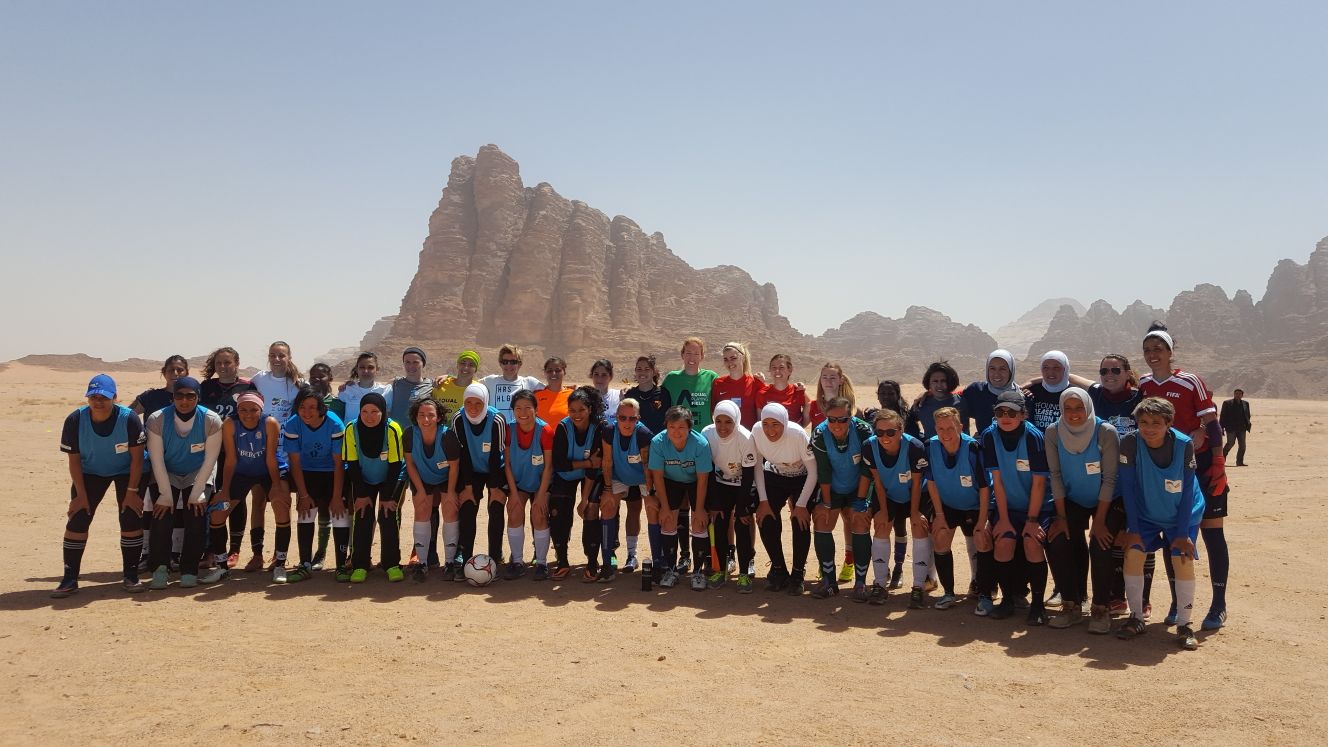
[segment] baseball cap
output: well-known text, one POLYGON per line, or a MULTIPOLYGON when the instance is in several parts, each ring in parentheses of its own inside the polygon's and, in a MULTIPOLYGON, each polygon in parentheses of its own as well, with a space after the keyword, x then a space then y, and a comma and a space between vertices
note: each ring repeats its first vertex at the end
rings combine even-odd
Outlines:
POLYGON ((117 392, 116 385, 112 377, 106 374, 97 374, 90 380, 85 397, 97 396, 101 396, 111 399, 115 399, 117 392))
POLYGON ((1022 393, 1018 391, 1012 390, 1002 392, 998 397, 994 409, 1000 407, 1008 407, 1017 410, 1021 412, 1025 410, 1025 399, 1022 393))

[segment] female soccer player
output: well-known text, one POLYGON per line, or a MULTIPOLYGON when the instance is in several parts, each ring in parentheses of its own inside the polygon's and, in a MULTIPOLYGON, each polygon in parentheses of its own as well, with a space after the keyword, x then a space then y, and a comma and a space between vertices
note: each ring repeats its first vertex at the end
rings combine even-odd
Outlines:
POLYGON ((502 372, 483 377, 480 381, 489 389, 490 403, 504 418, 510 425, 513 421, 512 399, 517 391, 536 391, 541 385, 537 378, 519 374, 523 363, 523 353, 519 347, 509 343, 499 347, 499 362, 502 372))
MULTIPOLYGON (((980 527, 985 529, 978 537, 989 541, 986 531, 990 492, 980 444, 962 431, 961 413, 954 407, 944 407, 932 413, 938 434, 927 440, 927 488, 934 514, 931 524, 933 553, 939 579, 944 589, 943 596, 933 605, 937 609, 948 609, 958 602, 954 585, 954 563, 950 550, 956 528, 967 538, 973 538, 980 527)), ((924 587, 928 574, 927 555, 915 546, 914 583, 910 598, 910 608, 925 607, 924 587)), ((991 552, 990 543, 975 544, 975 550, 991 552)))
MULTIPOLYGON (((700 368, 705 354, 704 342, 698 336, 684 339, 680 352, 682 368, 668 373, 664 378, 661 386, 668 392, 673 405, 686 407, 691 411, 693 428, 699 434, 704 427, 712 422, 713 403, 711 396, 714 381, 719 377, 715 371, 700 368)), ((687 575, 690 570, 690 558, 684 543, 675 543, 679 552, 675 567, 679 575, 687 575)), ((685 501, 681 506, 677 519, 680 526, 686 527, 691 525, 690 507, 685 501)))
POLYGON ((553 425, 559 422, 568 415, 568 401, 574 388, 563 384, 567 364, 562 358, 555 356, 547 359, 543 366, 546 382, 535 390, 538 417, 553 425))
POLYGON ((920 500, 923 473, 925 466, 925 447, 922 441, 904 431, 904 420, 898 411, 887 406, 876 411, 873 422, 873 434, 862 447, 863 460, 871 474, 875 489, 874 538, 871 552, 876 583, 868 591, 868 601, 877 605, 885 603, 888 588, 897 588, 901 585, 906 551, 906 532, 915 507, 920 511, 914 532, 916 557, 923 548, 929 553, 929 539, 922 548, 919 543, 926 539, 925 523, 930 521, 932 513, 929 503, 923 504, 920 500), (894 570, 888 573, 889 531, 894 530, 894 570))
POLYGON ((1177 642, 1189 651, 1199 647, 1191 623, 1195 587, 1194 561, 1199 557, 1195 545, 1207 505, 1200 486, 1192 439, 1173 426, 1176 410, 1170 402, 1160 397, 1147 397, 1136 410, 1137 432, 1121 438, 1118 476, 1124 496, 1126 531, 1125 583, 1131 614, 1117 632, 1118 638, 1129 639, 1142 635, 1146 630, 1143 618, 1143 563, 1145 554, 1160 549, 1167 551, 1175 575, 1173 605, 1176 610, 1177 642))
POLYGON ((599 394, 603 411, 597 414, 597 419, 604 422, 611 420, 615 417, 621 396, 620 390, 612 388, 614 370, 612 362, 606 358, 601 358, 594 361, 589 372, 589 378, 599 394))
MULTIPOLYGON (((220 483, 209 507, 209 545, 217 566, 201 579, 206 583, 216 583, 226 577, 227 521, 232 506, 244 503, 251 492, 257 491, 265 494, 282 479, 288 468, 285 452, 277 447, 281 440, 280 427, 275 418, 263 415, 263 396, 252 390, 239 395, 234 416, 224 419, 222 434, 222 459, 224 464, 220 483)), ((283 515, 281 500, 274 504, 277 522, 276 547, 272 582, 280 584, 287 583, 286 559, 290 538, 290 504, 285 502, 283 515)))
MULTIPOLYGON (((649 450, 649 467, 655 480, 655 496, 661 501, 660 514, 663 556, 655 559, 654 567, 660 574, 659 584, 663 588, 671 588, 676 585, 679 575, 673 559, 677 543, 679 509, 684 505, 690 505, 693 517, 691 523, 693 561, 695 569, 691 583, 693 590, 704 591, 708 584, 703 570, 709 553, 709 540, 706 534, 708 474, 713 468, 709 443, 696 431, 691 408, 675 405, 666 413, 666 431, 653 437, 649 450)), ((684 362, 687 358, 689 343, 684 346, 684 362)))
MULTIPOLYGON (((1111 353, 1102 358, 1099 369, 1100 381, 1087 389, 1096 415, 1114 426, 1120 438, 1137 430, 1132 412, 1143 398, 1138 389, 1138 376, 1126 355, 1111 353)), ((1124 560, 1123 529, 1124 523, 1123 509, 1120 504, 1120 489, 1117 483, 1114 505, 1108 515, 1113 521, 1111 530, 1095 521, 1093 532, 1095 538, 1111 537, 1115 543, 1110 547, 1113 566, 1113 577, 1109 604, 1111 616, 1128 615, 1128 606, 1124 597, 1123 566, 1124 560)), ((1151 586, 1156 563, 1156 553, 1148 553, 1145 562, 1145 589, 1144 593, 1145 619, 1150 611, 1151 586)), ((1100 632, 1101 624, 1090 621, 1090 632, 1100 632)), ((1095 582, 1094 594, 1096 598, 1096 564, 1093 571, 1095 582)))
POLYGON ((456 374, 437 377, 431 396, 454 416, 462 410, 465 390, 476 380, 474 378, 481 364, 479 354, 471 349, 460 352, 456 361, 456 374))
MULTIPOLYGON (((161 372, 165 385, 160 388, 146 390, 134 399, 130 407, 145 422, 149 415, 172 405, 172 392, 175 380, 189 375, 188 362, 182 355, 172 355, 165 360, 161 372)), ((138 567, 140 571, 150 570, 148 556, 151 539, 153 519, 152 512, 148 511, 143 514, 144 545, 138 567)), ((181 550, 183 541, 183 523, 178 529, 172 524, 162 524, 160 530, 172 535, 172 553, 177 556, 181 550)), ((145 498, 149 490, 153 489, 154 477, 150 468, 144 470, 140 492, 145 498)), ((179 519, 183 521, 183 514, 179 519)))
MULTIPOLYGON (((206 524, 207 486, 222 446, 222 420, 214 413, 198 406, 199 382, 191 377, 183 376, 174 381, 172 396, 174 406, 151 413, 146 421, 147 446, 157 490, 149 494, 154 518, 168 526, 173 511, 186 512, 181 567, 180 586, 186 588, 195 587, 206 524)), ((168 563, 171 550, 170 532, 156 532, 151 537, 149 564, 154 569, 149 589, 166 589, 169 579, 168 563)))
POLYGON ((758 498, 755 518, 763 545, 772 564, 767 577, 766 590, 773 592, 786 591, 792 595, 801 595, 804 590, 805 566, 811 543, 810 524, 804 519, 792 518, 793 565, 791 573, 783 552, 781 511, 792 498, 796 507, 806 508, 817 485, 817 461, 810 448, 810 439, 806 431, 799 427, 789 427, 788 415, 783 406, 773 402, 763 406, 761 427, 753 433, 753 444, 757 462, 757 469, 754 476, 758 498))
MULTIPOLYGON (((552 449, 553 474, 548 487, 549 521, 557 564, 550 574, 555 578, 565 578, 571 571, 568 549, 574 518, 574 505, 578 486, 581 490, 580 510, 584 513, 591 499, 595 470, 599 469, 601 450, 600 421, 595 416, 602 407, 597 390, 592 386, 581 386, 572 391, 567 403, 568 414, 555 427, 552 449)), ((587 555, 587 571, 598 577, 598 558, 587 555)), ((590 531, 583 528, 583 545, 590 531)), ((597 519, 593 524, 597 535, 599 530, 597 519)))
POLYGON ((401 427, 389 418, 386 399, 381 393, 370 391, 359 400, 359 417, 347 424, 343 444, 342 457, 347 466, 347 478, 351 484, 350 493, 353 498, 351 564, 350 583, 365 582, 370 567, 376 517, 379 531, 380 561, 390 582, 402 581, 405 575, 400 566, 399 530, 400 514, 398 502, 394 499, 396 483, 401 475, 404 459, 401 427))
MULTIPOLYGON (((810 594, 817 598, 826 598, 839 593, 836 580, 834 530, 841 513, 847 513, 851 532, 851 554, 861 561, 849 568, 850 578, 855 578, 854 599, 866 600, 865 578, 871 551, 868 486, 871 476, 862 459, 862 447, 872 435, 871 426, 852 415, 852 404, 844 397, 835 397, 826 402, 826 419, 813 429, 811 440, 812 451, 816 459, 820 493, 814 498, 815 524, 814 542, 822 578, 810 594)), ((793 513, 798 520, 806 520, 807 508, 796 508, 793 513)))
POLYGON ((963 411, 973 423, 973 434, 982 434, 992 423, 994 410, 998 396, 1005 391, 1017 390, 1018 386, 1014 378, 1015 365, 1012 353, 1003 349, 997 349, 988 355, 986 363, 986 377, 984 381, 970 383, 963 391, 960 397, 963 402, 963 411))
MULTIPOLYGON (((333 378, 330 366, 324 363, 315 363, 310 367, 308 375, 308 385, 322 398, 324 405, 323 413, 331 412, 337 416, 338 421, 344 424, 345 420, 344 403, 332 393, 333 378)), ((317 514, 318 533, 317 538, 317 545, 311 565, 312 570, 322 570, 329 538, 331 525, 331 517, 327 508, 319 507, 317 514)), ((336 458, 340 460, 340 442, 336 447, 336 458)), ((437 561, 435 556, 431 561, 437 561)), ((294 409, 298 411, 298 404, 294 409)))
POLYGON ((1059 417, 1059 395, 1072 383, 1070 377, 1070 363, 1067 356, 1059 350, 1052 350, 1044 354, 1040 360, 1040 378, 1031 382, 1027 388, 1031 395, 1033 409, 1027 413, 1028 419, 1039 431, 1043 431, 1059 417))
POLYGON ((900 415, 902 425, 907 415, 908 405, 903 399, 901 386, 896 380, 886 379, 878 383, 876 394, 879 407, 885 409, 891 409, 900 415))
MULTIPOLYGON (((1032 588, 1032 599, 1027 618, 1028 626, 1046 625, 1045 596, 1048 571, 1044 546, 1053 516, 1053 504, 1044 500, 1049 472, 1043 434, 1028 422, 1023 393, 1008 390, 997 398, 993 424, 982 433, 983 459, 990 477, 996 512, 991 532, 994 537, 994 551, 977 547, 977 590, 980 597, 975 614, 1001 619, 1012 614, 1016 598, 1027 583, 1032 588), (1000 608, 994 608, 991 602, 993 580, 1001 580, 1002 600, 1000 608)), ((978 544, 987 545, 985 536, 978 544)))
POLYGON ((663 432, 665 425, 665 415, 672 402, 668 393, 659 384, 660 378, 655 357, 651 355, 642 355, 637 358, 634 369, 635 385, 622 394, 623 398, 630 398, 638 401, 640 422, 650 430, 652 434, 663 432))
POLYGON ((145 589, 138 577, 138 562, 143 541, 142 520, 143 504, 139 495, 145 438, 142 422, 132 410, 116 403, 117 387, 110 375, 98 374, 91 379, 85 394, 88 404, 67 415, 62 429, 61 450, 67 454, 71 488, 63 546, 64 571, 61 582, 51 594, 52 598, 65 598, 77 592, 82 560, 91 522, 108 489, 114 485, 119 518, 124 591, 137 594, 145 589))
POLYGON ((327 538, 320 538, 320 550, 313 552, 314 519, 326 516, 334 536, 334 556, 338 573, 349 577, 348 563, 350 546, 351 524, 343 491, 345 475, 342 457, 345 427, 340 417, 329 411, 323 393, 311 387, 304 387, 297 393, 293 405, 295 412, 283 425, 282 436, 290 468, 290 477, 297 494, 297 540, 300 564, 288 574, 288 583, 304 580, 320 568, 327 538))
MULTIPOLYGON (((600 517, 603 524, 603 549, 605 559, 601 574, 602 580, 612 580, 613 576, 610 559, 613 545, 617 542, 619 509, 624 502, 627 506, 627 558, 622 571, 633 572, 639 566, 636 552, 640 516, 643 500, 649 493, 647 470, 650 443, 654 434, 640 421, 640 406, 636 399, 626 397, 619 402, 614 423, 607 424, 603 431, 603 481, 608 490, 601 498, 600 517)), ((653 558, 658 554, 657 549, 660 540, 657 504, 650 509, 648 516, 649 540, 653 558)))
POLYGON ((414 545, 412 555, 417 561, 408 568, 413 581, 422 582, 426 580, 430 547, 435 541, 438 527, 433 517, 440 511, 448 485, 448 480, 451 470, 459 468, 460 446, 455 434, 446 428, 446 410, 435 399, 425 398, 412 404, 409 415, 413 426, 405 431, 403 442, 407 474, 413 489, 414 522, 412 532, 414 545))
POLYGON ((968 417, 962 398, 953 391, 959 387, 959 376, 953 367, 946 361, 936 361, 929 365, 922 380, 924 391, 915 401, 906 415, 906 430, 910 433, 921 436, 924 440, 935 436, 934 413, 942 407, 950 407, 959 410, 966 432, 968 417))
MULTIPOLYGON (((285 341, 275 341, 268 347, 268 369, 257 373, 251 382, 264 398, 264 415, 276 418, 279 424, 286 422, 291 416, 293 399, 303 384, 300 371, 292 359, 290 346, 285 341)), ((264 569, 263 548, 265 529, 265 503, 256 492, 252 500, 250 540, 253 557, 244 569, 247 573, 264 569)), ((290 485, 283 479, 267 493, 267 500, 275 502, 282 501, 288 505, 283 513, 289 514, 290 485)), ((284 450, 284 443, 277 448, 284 450)), ((268 568, 276 568, 274 563, 268 568)))
POLYGON ((738 407, 742 416, 741 423, 744 429, 749 429, 757 423, 758 401, 768 385, 752 376, 747 347, 741 342, 729 342, 724 345, 721 352, 724 365, 728 373, 716 379, 711 388, 710 398, 712 403, 728 400, 733 401, 738 407))
MULTIPOLYGON (((374 352, 361 352, 357 358, 356 364, 349 379, 338 395, 347 413, 358 413, 360 402, 366 394, 374 392, 383 396, 390 410, 392 406, 391 400, 393 387, 392 383, 381 383, 376 381, 376 375, 379 369, 379 360, 374 352)), ((391 417, 389 411, 386 416, 391 417)))
POLYGON ((781 353, 773 356, 769 363, 768 369, 770 376, 768 386, 757 393, 757 413, 761 411, 765 405, 773 402, 783 406, 791 422, 804 427, 810 424, 810 411, 807 400, 805 386, 800 383, 795 385, 791 380, 794 367, 790 356, 781 353))
POLYGON ((410 410, 415 402, 430 396, 433 385, 433 381, 425 377, 424 370, 427 363, 427 356, 421 348, 412 346, 403 350, 402 363, 404 375, 393 379, 389 386, 389 394, 385 395, 391 409, 389 416, 398 423, 411 423, 410 410))
POLYGON ((1090 525, 1105 527, 1114 496, 1119 452, 1119 440, 1115 427, 1096 416, 1091 397, 1082 388, 1070 387, 1061 393, 1061 416, 1044 434, 1045 445, 1056 517, 1048 531, 1047 556, 1065 603, 1064 610, 1049 621, 1050 628, 1067 628, 1083 620, 1082 605, 1086 599, 1091 557, 1093 582, 1093 595, 1088 632, 1099 634, 1110 633, 1110 604, 1114 565, 1110 550, 1095 541, 1091 549, 1084 537, 1090 525))
MULTIPOLYGON (((714 470, 709 474, 706 496, 707 523, 713 526, 714 557, 723 561, 729 557, 730 530, 735 516, 749 521, 752 508, 752 492, 756 459, 751 434, 740 422, 741 412, 737 403, 729 398, 718 402, 713 416, 714 422, 701 431, 709 445, 714 470)), ((752 577, 746 571, 754 558, 753 538, 745 520, 744 525, 735 534, 739 566, 744 572, 739 575, 737 586, 740 593, 752 592, 752 577)), ((712 567, 706 582, 709 588, 719 588, 727 579, 726 563, 712 567)))
MULTIPOLYGON (((238 352, 233 347, 222 347, 212 352, 204 366, 204 379, 201 384, 199 405, 217 413, 224 422, 235 414, 238 395, 253 388, 251 381, 238 375, 240 360, 238 352)), ((225 562, 227 569, 237 566, 247 521, 248 505, 244 496, 238 500, 228 501, 230 508, 229 521, 229 552, 225 562)), ((218 475, 224 474, 226 454, 224 449, 218 464, 218 475)))
MULTIPOLYGON (((1173 367, 1174 342, 1165 325, 1155 321, 1143 339, 1143 354, 1151 372, 1140 379, 1140 390, 1144 397, 1163 397, 1175 408, 1173 427, 1191 439, 1196 465, 1199 485, 1205 502, 1205 508, 1200 529, 1209 558, 1209 568, 1213 594, 1212 603, 1202 623, 1203 630, 1216 630, 1223 626, 1227 618, 1225 593, 1229 570, 1229 553, 1223 525, 1227 514, 1228 488, 1222 444, 1222 432, 1214 402, 1206 385, 1200 377, 1173 367)), ((1168 614, 1169 622, 1175 615, 1168 614)))
POLYGON ((511 581, 525 574, 523 558, 525 516, 526 506, 530 505, 530 520, 534 540, 536 563, 533 580, 548 579, 547 554, 550 542, 548 487, 552 471, 553 428, 537 417, 537 401, 530 390, 519 390, 512 394, 511 406, 515 422, 507 430, 507 474, 511 492, 508 499, 508 534, 511 557, 506 576, 511 581))
MULTIPOLYGON (((456 432, 461 451, 459 469, 449 473, 449 493, 457 496, 458 504, 459 538, 455 560, 460 564, 453 567, 450 575, 445 568, 444 577, 459 581, 465 580, 460 568, 473 555, 479 507, 486 504, 488 511, 488 553, 495 564, 502 564, 502 544, 506 518, 506 505, 509 489, 506 468, 506 421, 488 402, 488 389, 481 383, 471 383, 464 392, 463 409, 452 417, 451 431, 456 432)), ((444 516, 445 543, 447 547, 448 527, 444 516)))
POLYGON ((826 418, 825 412, 829 398, 842 397, 849 399, 851 411, 856 408, 856 401, 851 382, 839 364, 832 362, 828 362, 823 365, 818 378, 816 399, 810 405, 808 416, 808 423, 813 427, 820 425, 826 418))

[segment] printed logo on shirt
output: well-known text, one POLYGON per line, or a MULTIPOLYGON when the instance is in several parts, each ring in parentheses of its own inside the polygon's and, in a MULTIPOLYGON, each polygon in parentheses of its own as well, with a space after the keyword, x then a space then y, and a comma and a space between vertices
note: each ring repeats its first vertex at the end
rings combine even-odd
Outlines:
POLYGON ((917 468, 920 470, 925 470, 929 466, 929 462, 924 458, 920 458, 917 462, 917 468))
POLYGON ((438 469, 441 470, 448 466, 446 461, 440 461, 435 464, 437 470, 438 469))
POLYGON ((856 453, 852 455, 852 463, 856 465, 861 463, 861 453, 856 453))
POLYGON ((665 465, 669 466, 678 467, 685 469, 694 468, 696 464, 695 460, 686 460, 666 458, 664 461, 665 465))
POLYGON ((1085 468, 1086 474, 1093 475, 1100 474, 1101 470, 1101 464, 1098 460, 1093 462, 1085 462, 1085 468))
POLYGON ((641 457, 639 453, 627 455, 627 462, 631 464, 639 464, 641 461, 641 457))

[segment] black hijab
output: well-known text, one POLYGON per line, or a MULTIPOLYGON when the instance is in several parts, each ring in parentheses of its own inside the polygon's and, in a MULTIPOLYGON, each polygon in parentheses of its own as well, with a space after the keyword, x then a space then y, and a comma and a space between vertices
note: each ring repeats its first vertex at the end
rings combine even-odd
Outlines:
POLYGON ((366 405, 374 405, 382 413, 382 417, 378 425, 372 428, 357 420, 357 434, 359 442, 359 453, 367 457, 376 458, 383 452, 386 436, 386 426, 388 419, 388 410, 385 398, 381 393, 371 392, 364 395, 360 403, 361 413, 366 405))

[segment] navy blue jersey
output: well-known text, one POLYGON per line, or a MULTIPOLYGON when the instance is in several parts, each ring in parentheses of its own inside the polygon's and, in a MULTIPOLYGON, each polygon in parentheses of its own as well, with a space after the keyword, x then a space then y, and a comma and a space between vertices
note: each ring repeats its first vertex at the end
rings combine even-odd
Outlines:
POLYGON ((665 428, 665 418, 667 410, 671 407, 671 398, 669 392, 657 385, 648 392, 642 392, 639 386, 631 388, 624 393, 623 397, 635 399, 639 404, 640 409, 639 413, 640 421, 649 429, 652 434, 662 432, 665 428))
POLYGON ((1088 393, 1093 404, 1095 415, 1114 426, 1121 438, 1137 431, 1137 424, 1133 414, 1134 408, 1144 399, 1142 394, 1137 388, 1114 396, 1098 383, 1089 388, 1088 393))
MULTIPOLYGON (((993 413, 997 402, 998 394, 992 393, 985 382, 973 382, 965 388, 961 396, 964 403, 964 408, 961 413, 971 420, 973 434, 979 435, 992 425, 994 417, 993 413)), ((1025 396, 1025 412, 1032 412, 1033 402, 1030 397, 1025 396)))

